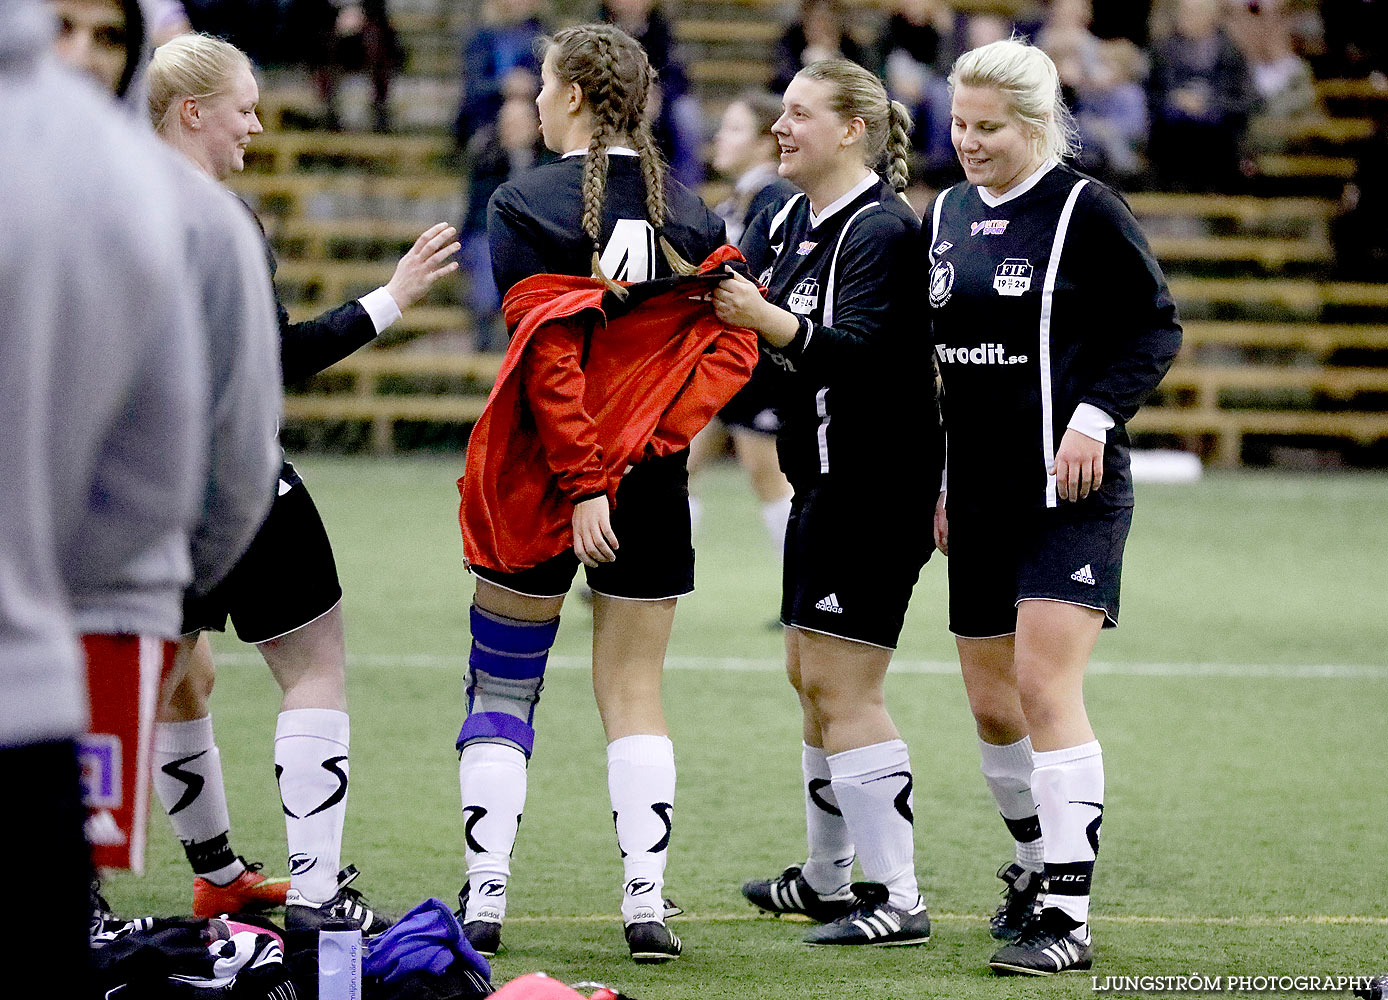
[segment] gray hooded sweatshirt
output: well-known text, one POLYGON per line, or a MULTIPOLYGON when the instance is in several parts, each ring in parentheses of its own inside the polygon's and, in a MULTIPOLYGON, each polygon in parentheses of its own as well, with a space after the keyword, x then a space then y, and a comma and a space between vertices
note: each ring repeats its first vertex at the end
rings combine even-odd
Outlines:
POLYGON ((48 54, 52 19, 37 0, 0 0, 0 117, 7 131, 0 148, 0 518, 0 747, 74 736, 86 726, 86 699, 69 580, 131 581, 121 603, 148 633, 174 635, 180 623, 180 593, 191 577, 187 543, 200 511, 205 478, 207 365, 205 341, 184 260, 183 228, 159 180, 163 175, 146 137, 136 135, 108 98, 58 66, 48 54))
MULTIPOLYGON (((131 39, 134 64, 125 75, 133 80, 121 102, 133 129, 149 139, 153 155, 163 166, 166 196, 183 223, 183 245, 207 339, 208 470, 201 517, 192 538, 193 592, 204 593, 222 579, 244 552, 263 521, 272 498, 279 463, 276 430, 282 403, 274 299, 259 233, 245 206, 186 158, 157 140, 149 123, 145 77, 151 49, 144 39, 131 39)), ((131 580, 72 580, 79 628, 85 633, 150 632, 145 622, 125 599, 131 580)), ((149 23, 136 0, 124 0, 128 24, 149 23)))

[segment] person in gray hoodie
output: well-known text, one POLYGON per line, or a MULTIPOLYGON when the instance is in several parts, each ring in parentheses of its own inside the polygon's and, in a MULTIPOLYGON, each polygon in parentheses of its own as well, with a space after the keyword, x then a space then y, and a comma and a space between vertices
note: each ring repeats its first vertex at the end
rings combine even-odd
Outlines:
POLYGON ((177 634, 182 590, 192 577, 187 545, 200 505, 205 463, 206 381, 202 328, 190 296, 177 216, 163 195, 148 145, 114 114, 109 100, 56 65, 48 55, 54 24, 38 0, 0 0, 0 111, 7 128, 0 150, 0 411, 0 756, 0 797, 7 817, 0 825, 0 856, 12 861, 6 882, 24 902, 27 964, 62 971, 64 987, 78 993, 87 959, 87 872, 74 739, 86 728, 86 696, 70 580, 117 578, 114 566, 135 565, 126 607, 156 634, 177 634))
MULTIPOLYGON (((190 545, 194 572, 190 592, 203 595, 223 579, 248 546, 268 512, 279 456, 274 440, 281 402, 274 296, 256 227, 241 202, 157 139, 149 123, 143 76, 150 50, 145 41, 145 16, 139 0, 48 0, 59 24, 54 47, 60 59, 118 97, 129 127, 140 134, 163 171, 164 194, 182 220, 184 253, 207 336, 208 470, 200 519, 190 545)), ((196 722, 157 729, 151 750, 152 711, 141 720, 138 705, 103 696, 105 678, 138 675, 139 645, 129 633, 140 631, 141 620, 123 607, 124 581, 84 578, 71 581, 79 627, 83 630, 93 697, 93 728, 103 741, 122 734, 144 750, 127 756, 146 763, 153 753, 155 790, 175 808, 189 786, 182 779, 214 745, 196 722)), ((200 879, 210 880, 210 888, 235 884, 248 899, 219 900, 218 913, 283 902, 288 879, 269 880, 231 851, 229 841, 178 828, 176 809, 175 827, 200 879)), ((93 821, 88 831, 98 864, 141 869, 145 814, 140 812, 109 848, 102 843, 102 828, 93 821)), ((148 782, 147 762, 131 779, 148 782)), ((213 834, 229 833, 229 821, 213 834)))

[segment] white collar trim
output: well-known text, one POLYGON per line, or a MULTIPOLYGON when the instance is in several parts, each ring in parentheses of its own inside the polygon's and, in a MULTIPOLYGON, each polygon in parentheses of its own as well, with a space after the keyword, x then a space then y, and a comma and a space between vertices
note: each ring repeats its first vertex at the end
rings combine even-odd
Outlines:
POLYGON ((1021 196, 1031 189, 1052 169, 1058 165, 1058 160, 1048 158, 1026 179, 1001 196, 993 196, 984 186, 978 186, 976 190, 984 204, 991 208, 999 206, 1021 196))
POLYGON ((810 225, 812 229, 817 228, 825 221, 844 208, 861 195, 879 182, 879 176, 873 171, 869 171, 865 177, 846 193, 817 215, 811 208, 810 217, 810 225))
MULTIPOLYGON (((610 146, 608 150, 609 155, 637 156, 639 154, 633 149, 622 146, 610 146)), ((578 149, 569 151, 563 154, 561 158, 567 158, 586 155, 587 151, 587 146, 578 149)))

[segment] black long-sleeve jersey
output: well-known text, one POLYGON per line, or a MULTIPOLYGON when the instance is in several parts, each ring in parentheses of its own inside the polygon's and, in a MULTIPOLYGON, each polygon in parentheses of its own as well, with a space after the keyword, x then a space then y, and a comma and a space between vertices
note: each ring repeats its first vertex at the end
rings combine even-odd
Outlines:
POLYGON ((285 386, 292 386, 322 371, 351 354, 376 337, 377 333, 371 318, 356 299, 300 323, 293 323, 272 282, 278 267, 278 262, 263 226, 255 212, 245 206, 260 232, 274 293, 280 339, 282 381, 285 386))
POLYGON ((1104 185, 1064 165, 1050 163, 1000 198, 962 182, 939 194, 922 228, 921 246, 929 252, 929 317, 943 388, 943 410, 948 442, 949 504, 1011 508, 1057 507, 1056 480, 1047 470, 1072 419, 1105 438, 1103 486, 1083 502, 1098 507, 1130 507, 1133 499, 1126 425, 1172 363, 1182 340, 1175 306, 1157 261, 1125 201, 1104 185))
MULTIPOLYGON (((253 210, 246 206, 248 212, 255 221, 262 238, 272 285, 279 329, 282 384, 292 386, 322 371, 351 354, 377 336, 373 321, 358 300, 353 300, 300 323, 293 323, 273 284, 278 262, 262 224, 253 210)), ((286 458, 282 463, 279 479, 285 486, 293 486, 302 481, 292 464, 286 458)))
POLYGON ((791 375, 779 401, 778 452, 782 469, 798 492, 830 477, 839 482, 934 494, 942 461, 935 374, 928 336, 911 314, 918 312, 919 296, 912 287, 923 271, 916 234, 920 224, 911 209, 891 187, 873 174, 815 218, 807 197, 798 194, 775 213, 762 213, 744 235, 742 248, 754 275, 768 288, 768 300, 799 316, 801 329, 783 350, 763 349, 791 375))
MULTIPOLYGON (((592 242, 580 227, 583 209, 581 182, 585 153, 576 153, 532 169, 498 187, 489 204, 487 225, 494 279, 503 296, 518 280, 540 273, 586 276, 591 273, 592 242)), ((602 214, 600 263, 610 279, 637 282, 672 274, 656 240, 657 234, 647 220, 645 184, 638 157, 632 152, 615 148, 609 151, 609 167, 602 214)), ((698 264, 725 242, 723 221, 713 214, 699 197, 668 175, 666 181, 667 221, 660 232, 687 261, 698 264)))

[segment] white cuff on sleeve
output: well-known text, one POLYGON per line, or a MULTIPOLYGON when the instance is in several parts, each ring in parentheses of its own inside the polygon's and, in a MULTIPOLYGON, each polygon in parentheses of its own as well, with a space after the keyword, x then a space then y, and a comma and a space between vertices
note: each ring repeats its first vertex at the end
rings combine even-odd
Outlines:
POLYGON ((378 335, 403 316, 400 308, 385 287, 380 287, 361 297, 358 301, 370 318, 378 335))
POLYGON ((1106 442, 1106 432, 1115 426, 1115 420, 1101 409, 1089 403, 1079 403, 1067 426, 1099 442, 1106 442))

